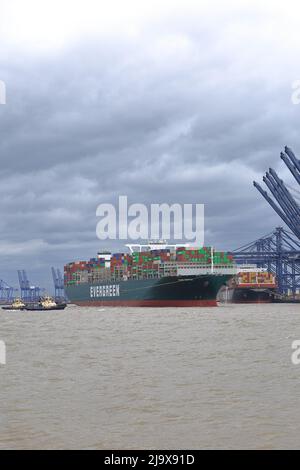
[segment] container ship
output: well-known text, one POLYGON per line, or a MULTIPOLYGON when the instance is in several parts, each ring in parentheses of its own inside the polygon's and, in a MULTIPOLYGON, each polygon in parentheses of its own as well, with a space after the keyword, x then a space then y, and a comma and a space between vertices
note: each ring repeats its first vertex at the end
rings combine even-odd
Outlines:
POLYGON ((276 291, 277 286, 276 281, 276 277, 271 273, 254 265, 247 265, 243 266, 239 266, 237 275, 229 281, 228 285, 223 287, 219 293, 219 300, 223 302, 238 303, 269 303, 275 301, 276 291))
POLYGON ((146 245, 126 245, 129 249, 129 253, 120 253, 100 252, 97 257, 86 261, 75 261, 67 264, 64 269, 65 290, 70 302, 82 306, 107 306, 166 307, 217 306, 216 300, 219 289, 237 273, 233 258, 225 252, 219 252, 209 247, 196 248, 187 246, 168 245, 164 242, 150 242, 146 245))

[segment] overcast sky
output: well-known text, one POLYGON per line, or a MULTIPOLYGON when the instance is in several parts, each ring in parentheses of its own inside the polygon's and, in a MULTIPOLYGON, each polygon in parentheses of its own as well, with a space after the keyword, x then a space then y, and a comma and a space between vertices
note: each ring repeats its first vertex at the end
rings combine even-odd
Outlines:
MULTIPOLYGON (((0 79, 6 82, 8 104, 0 106, 0 149, 1 161, 0 208, 1 212, 0 277, 16 284, 16 268, 26 268, 33 281, 48 285, 51 265, 62 267, 65 262, 92 257, 100 249, 111 245, 96 239, 96 209, 99 203, 115 202, 119 195, 128 195, 129 202, 205 203, 206 243, 221 249, 235 248, 271 231, 280 221, 252 185, 253 179, 260 180, 270 165, 290 179, 278 155, 286 144, 300 155, 300 107, 291 103, 292 83, 300 77, 300 50, 299 7, 296 2, 252 1, 134 1, 0 0, 0 79)), ((122 248, 123 241, 112 246, 122 248)))

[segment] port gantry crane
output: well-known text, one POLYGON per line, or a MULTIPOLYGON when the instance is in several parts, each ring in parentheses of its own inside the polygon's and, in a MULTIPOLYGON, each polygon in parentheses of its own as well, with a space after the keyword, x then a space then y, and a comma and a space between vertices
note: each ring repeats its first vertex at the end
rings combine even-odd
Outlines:
MULTIPOLYGON (((299 197, 300 193, 297 189, 291 188, 294 195, 289 190, 286 184, 280 179, 275 171, 271 167, 263 178, 264 182, 271 192, 273 199, 258 183, 254 181, 254 185, 265 199, 281 218, 297 238, 300 240, 300 214, 299 197)), ((285 153, 281 152, 280 156, 295 179, 299 186, 300 184, 300 162, 292 151, 292 150, 285 146, 285 153)))
POLYGON ((14 295, 14 291, 15 289, 7 284, 5 281, 1 280, 0 281, 0 303, 3 304, 8 304, 12 302, 13 300, 14 295))
POLYGON ((53 267, 51 268, 54 285, 55 291, 55 297, 56 301, 65 301, 66 297, 64 287, 64 279, 62 275, 60 270, 53 267))
MULTIPOLYGON (((279 297, 286 296, 292 294, 293 297, 300 293, 300 214, 299 197, 300 193, 297 189, 287 186, 271 167, 262 179, 271 193, 271 195, 260 186, 256 181, 252 182, 264 198, 286 224, 290 231, 279 227, 272 233, 233 251, 233 256, 238 263, 255 263, 259 267, 265 268, 276 275, 279 297)), ((280 156, 283 161, 299 185, 300 185, 300 162, 290 148, 285 147, 285 152, 281 152, 280 156)))
POLYGON ((25 270, 18 270, 18 276, 21 293, 21 299, 25 302, 34 302, 39 300, 44 290, 39 287, 31 285, 29 281, 25 270))
POLYGON ((290 295, 294 298, 300 291, 300 241, 290 232, 281 227, 277 227, 274 232, 231 252, 238 264, 255 264, 259 267, 264 268, 276 275, 278 297, 281 298, 290 295))

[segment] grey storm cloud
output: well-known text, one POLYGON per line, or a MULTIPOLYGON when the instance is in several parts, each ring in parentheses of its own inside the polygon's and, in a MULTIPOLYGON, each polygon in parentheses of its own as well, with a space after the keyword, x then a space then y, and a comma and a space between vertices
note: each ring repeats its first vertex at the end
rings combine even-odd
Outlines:
MULTIPOLYGON (((104 244, 96 238, 96 207, 103 202, 116 202, 119 195, 128 195, 129 203, 186 202, 204 203, 206 207, 206 243, 227 249, 234 248, 271 231, 280 221, 252 186, 252 179, 260 179, 269 166, 282 169, 278 155, 286 144, 300 154, 300 135, 298 131, 300 108, 291 104, 291 82, 299 77, 297 66, 292 59, 299 51, 299 42, 293 44, 293 55, 278 45, 274 34, 267 34, 269 26, 281 20, 258 7, 233 7, 214 14, 213 5, 204 13, 180 9, 146 23, 139 35, 113 34, 79 38, 56 51, 32 54, 16 45, 11 46, 13 53, 4 55, 0 61, 0 78, 7 84, 7 105, 0 107, 0 148, 1 162, 0 209, 1 244, 0 248, 1 276, 13 279, 17 268, 26 267, 36 278, 43 277, 51 265, 61 266, 72 259, 83 259, 94 254, 104 244)), ((122 242, 113 242, 111 247, 122 250, 122 242)))

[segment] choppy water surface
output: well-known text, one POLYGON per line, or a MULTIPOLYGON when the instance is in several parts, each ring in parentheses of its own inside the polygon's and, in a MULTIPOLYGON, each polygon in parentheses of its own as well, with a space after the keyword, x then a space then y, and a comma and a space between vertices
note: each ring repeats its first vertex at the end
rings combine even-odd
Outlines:
POLYGON ((96 448, 100 449, 161 448, 300 448, 300 367, 291 364, 291 344, 294 339, 300 339, 300 305, 277 305, 225 306, 218 308, 199 309, 68 308, 63 312, 0 312, 0 339, 7 343, 7 365, 0 368, 0 448, 96 448))

